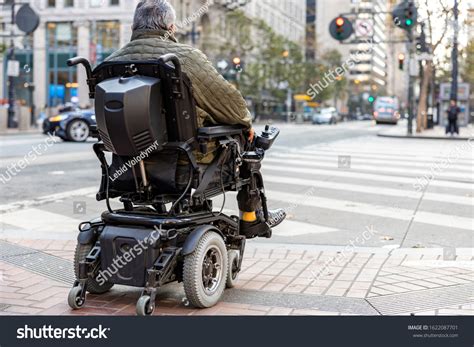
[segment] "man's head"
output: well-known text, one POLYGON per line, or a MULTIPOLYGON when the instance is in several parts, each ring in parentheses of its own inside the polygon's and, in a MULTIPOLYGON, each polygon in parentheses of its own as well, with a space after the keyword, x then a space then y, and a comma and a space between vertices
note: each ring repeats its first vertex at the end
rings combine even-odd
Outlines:
POLYGON ((456 100, 452 99, 450 101, 450 105, 452 106, 456 106, 457 103, 456 100))
POLYGON ((176 13, 172 5, 166 0, 141 0, 138 4, 135 11, 132 30, 142 29, 153 30, 168 30, 172 32, 176 31, 176 13))

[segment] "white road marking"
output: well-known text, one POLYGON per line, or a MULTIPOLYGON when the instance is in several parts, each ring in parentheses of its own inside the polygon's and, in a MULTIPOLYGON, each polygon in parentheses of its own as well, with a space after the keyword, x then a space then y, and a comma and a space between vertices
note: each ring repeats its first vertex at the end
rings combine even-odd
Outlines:
POLYGON ((25 200, 7 204, 0 205, 0 214, 16 210, 21 208, 25 208, 33 206, 37 206, 52 202, 56 202, 72 196, 86 196, 93 193, 93 192, 97 192, 98 188, 96 187, 89 187, 85 188, 69 191, 44 196, 30 200, 25 200))
MULTIPOLYGON (((299 185, 313 187, 318 187, 325 189, 347 191, 369 194, 381 195, 417 199, 421 198, 421 193, 414 190, 407 191, 409 190, 394 189, 370 185, 360 185, 318 180, 306 179, 291 177, 287 177, 271 175, 264 175, 264 181, 267 182, 290 185, 299 185)), ((466 197, 446 194, 430 193, 425 193, 422 200, 426 200, 474 206, 474 197, 466 197)))
MULTIPOLYGON (((357 156, 351 156, 352 163, 371 164, 379 164, 397 167, 420 168, 428 170, 435 167, 433 162, 408 162, 404 160, 397 160, 398 158, 375 159, 367 158, 361 158, 357 156)), ((303 161, 318 162, 329 162, 337 164, 339 155, 337 154, 307 154, 285 153, 274 153, 266 158, 277 158, 302 159, 303 161)), ((463 163, 461 164, 449 164, 446 169, 446 171, 450 170, 463 171, 473 173, 473 164, 463 163)), ((455 163, 455 159, 451 160, 455 163)))
MULTIPOLYGON (((263 171, 270 170, 281 172, 298 173, 302 174, 317 175, 321 175, 330 177, 334 176, 339 177, 363 179, 370 181, 389 182, 394 182, 410 184, 416 184, 416 177, 408 177, 394 176, 386 174, 375 174, 354 172, 349 170, 340 170, 336 169, 332 170, 299 167, 295 167, 274 165, 270 165, 263 163, 263 171)), ((464 189, 467 191, 474 191, 474 184, 470 183, 448 181, 433 179, 435 180, 430 181, 430 186, 434 186, 443 187, 464 189)), ((286 163, 281 161, 280 160, 279 164, 286 163)))
MULTIPOLYGON (((408 174, 422 177, 425 175, 430 175, 430 170, 416 170, 404 168, 398 168, 382 166, 363 165, 352 163, 350 169, 384 173, 393 173, 408 174)), ((336 170, 337 170, 337 162, 329 163, 324 163, 319 161, 307 162, 302 162, 299 160, 288 160, 286 158, 283 162, 291 166, 316 167, 330 168, 336 170)), ((435 176, 452 179, 474 180, 474 171, 467 173, 449 172, 439 171, 435 176)), ((282 159, 266 158, 265 163, 271 163, 278 164, 282 163, 282 159)))
POLYGON ((78 226, 81 222, 80 220, 72 218, 59 214, 33 208, 19 210, 6 214, 2 214, 0 218, 3 230, 5 224, 7 224, 34 232, 46 232, 50 231, 67 233, 68 232, 74 232, 78 231, 78 226))
POLYGON ((474 230, 474 219, 470 218, 420 211, 418 211, 414 217, 414 211, 405 209, 343 200, 327 198, 316 196, 303 196, 299 194, 286 193, 277 191, 267 191, 268 199, 281 201, 299 206, 306 206, 365 215, 388 218, 399 220, 410 221, 413 217, 415 222, 460 229, 470 230, 474 230))

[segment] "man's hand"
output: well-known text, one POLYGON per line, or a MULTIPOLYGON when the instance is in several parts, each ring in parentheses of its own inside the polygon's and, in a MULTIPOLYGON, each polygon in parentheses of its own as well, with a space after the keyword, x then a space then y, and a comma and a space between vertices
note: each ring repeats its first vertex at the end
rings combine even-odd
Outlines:
POLYGON ((248 139, 250 143, 252 143, 255 137, 255 130, 252 128, 250 128, 248 134, 248 139))

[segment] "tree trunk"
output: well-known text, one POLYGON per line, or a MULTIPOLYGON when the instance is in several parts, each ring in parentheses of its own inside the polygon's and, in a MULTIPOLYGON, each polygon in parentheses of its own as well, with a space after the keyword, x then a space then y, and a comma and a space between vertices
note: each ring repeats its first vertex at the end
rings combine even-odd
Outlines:
POLYGON ((416 116, 417 121, 416 132, 420 133, 427 128, 427 102, 429 85, 432 77, 432 62, 427 60, 425 66, 423 70, 423 76, 420 93, 418 109, 417 110, 417 118, 416 116))

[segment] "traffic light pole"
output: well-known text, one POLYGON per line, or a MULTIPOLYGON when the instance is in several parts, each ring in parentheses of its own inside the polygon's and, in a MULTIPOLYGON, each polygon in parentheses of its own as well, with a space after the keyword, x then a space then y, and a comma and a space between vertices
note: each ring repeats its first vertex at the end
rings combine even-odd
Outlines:
POLYGON ((414 79, 411 72, 412 61, 414 57, 413 46, 413 33, 410 29, 407 33, 408 35, 407 52, 408 50, 408 76, 409 74, 408 81, 408 113, 407 134, 412 136, 413 132, 413 128, 414 106, 414 79))
MULTIPOLYGON (((14 122, 15 114, 15 77, 10 75, 8 78, 8 105, 9 103, 8 112, 8 117, 7 128, 14 128, 15 126, 14 122)), ((11 32, 10 47, 8 57, 8 63, 10 64, 11 61, 15 60, 15 49, 14 36, 15 14, 15 3, 16 2, 12 1, 11 6, 11 32)))

